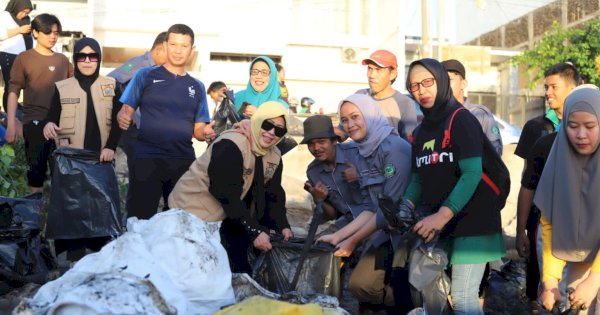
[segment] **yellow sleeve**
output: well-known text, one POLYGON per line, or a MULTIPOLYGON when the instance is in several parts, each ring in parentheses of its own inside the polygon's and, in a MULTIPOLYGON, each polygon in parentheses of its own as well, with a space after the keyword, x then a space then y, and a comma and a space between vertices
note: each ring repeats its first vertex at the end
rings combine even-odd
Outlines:
POLYGON ((592 264, 591 268, 591 272, 600 273, 600 249, 597 253, 595 258, 592 264))
MULTIPOLYGON (((565 261, 555 257, 552 253, 552 226, 549 220, 542 215, 540 222, 542 229, 542 257, 543 261, 542 266, 542 281, 545 281, 549 279, 556 279, 560 281, 562 274, 563 269, 567 263, 565 261)), ((595 260, 599 260, 597 256, 595 260)))

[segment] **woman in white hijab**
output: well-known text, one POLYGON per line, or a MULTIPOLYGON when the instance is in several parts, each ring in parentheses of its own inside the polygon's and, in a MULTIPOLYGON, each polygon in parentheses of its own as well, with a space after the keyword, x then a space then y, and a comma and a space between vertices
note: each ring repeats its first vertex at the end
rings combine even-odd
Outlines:
POLYGON ((566 280, 569 287, 574 289, 568 301, 572 308, 583 310, 578 314, 600 314, 600 252, 600 203, 597 195, 600 190, 600 154, 597 149, 600 142, 600 90, 589 88, 582 88, 573 91, 565 100, 564 115, 565 119, 551 150, 534 197, 534 201, 541 211, 543 265, 541 278, 545 286, 540 299, 545 309, 550 310, 562 300, 558 285, 565 265, 569 264, 566 280))

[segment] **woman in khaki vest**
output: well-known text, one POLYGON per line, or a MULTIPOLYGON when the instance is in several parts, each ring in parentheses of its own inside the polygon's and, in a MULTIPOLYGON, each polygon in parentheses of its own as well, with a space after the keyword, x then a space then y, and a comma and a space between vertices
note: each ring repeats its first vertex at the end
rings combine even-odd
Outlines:
POLYGON ((258 250, 267 251, 271 249, 269 231, 273 230, 282 234, 286 241, 293 235, 286 217, 285 201, 286 197, 281 184, 282 170, 283 166, 279 149, 275 146, 287 132, 287 110, 277 101, 269 101, 260 106, 250 120, 243 120, 236 129, 224 131, 191 166, 176 184, 169 198, 168 202, 171 207, 184 209, 207 221, 223 221, 221 228, 222 242, 228 253, 231 268, 233 272, 245 272, 251 274, 252 270, 245 255, 252 244, 258 250))
MULTIPOLYGON (((116 89, 115 79, 99 75, 101 59, 101 49, 99 43, 92 38, 83 38, 75 44, 73 57, 74 69, 74 76, 56 83, 56 88, 46 120, 43 132, 46 139, 54 139, 59 147, 61 146, 98 152, 100 162, 112 162, 121 132, 117 124, 116 116, 122 105, 119 101, 120 91, 116 89)), ((67 258, 72 261, 77 260, 84 254, 86 247, 97 252, 112 236, 102 236, 71 239, 55 239, 56 254, 67 250, 67 258)))

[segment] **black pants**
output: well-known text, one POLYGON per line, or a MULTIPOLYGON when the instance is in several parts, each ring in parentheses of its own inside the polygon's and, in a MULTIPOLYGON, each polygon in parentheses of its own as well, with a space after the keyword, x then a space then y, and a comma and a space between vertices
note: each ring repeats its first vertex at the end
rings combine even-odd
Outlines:
POLYGON ((43 127, 40 121, 35 120, 24 125, 23 128, 25 143, 26 156, 29 167, 27 174, 28 184, 29 186, 38 188, 42 187, 46 178, 46 173, 48 169, 48 164, 51 154, 55 148, 54 141, 50 141, 46 140, 43 134, 43 127))
POLYGON ((4 52, 0 52, 0 64, 2 75, 4 82, 4 90, 2 99, 4 111, 8 112, 7 108, 8 88, 10 80, 10 72, 13 64, 17 56, 17 55, 4 52))
MULTIPOLYGON (((136 217, 140 219, 148 219, 157 213, 159 201, 162 196, 168 196, 181 176, 187 171, 194 159, 179 159, 156 158, 152 159, 135 159, 133 170, 132 181, 128 184, 131 191, 131 202, 127 206, 127 217, 136 217)), ((163 209, 168 209, 167 200, 163 209)))

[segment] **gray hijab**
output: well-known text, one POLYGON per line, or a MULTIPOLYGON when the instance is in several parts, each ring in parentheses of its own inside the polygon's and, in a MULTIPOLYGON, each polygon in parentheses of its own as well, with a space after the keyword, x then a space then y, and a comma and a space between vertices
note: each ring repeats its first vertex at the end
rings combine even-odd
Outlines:
POLYGON ((565 101, 563 126, 560 130, 550 152, 534 197, 534 202, 552 225, 552 252, 554 256, 563 260, 576 262, 583 261, 589 262, 593 261, 600 246, 600 152, 596 151, 588 156, 579 155, 571 145, 567 136, 567 121, 572 112, 585 112, 593 114, 600 122, 600 90, 589 88, 580 88, 571 92, 565 101))
MULTIPOLYGON (((338 113, 340 113, 341 106, 345 102, 349 102, 357 106, 361 112, 367 129, 366 135, 360 142, 356 142, 361 156, 366 157, 370 156, 378 148, 380 144, 388 135, 398 133, 389 124, 387 118, 382 113, 376 101, 371 96, 362 94, 353 94, 341 101, 338 107, 338 113)), ((347 133, 347 131, 342 127, 341 118, 339 127, 347 133)))

